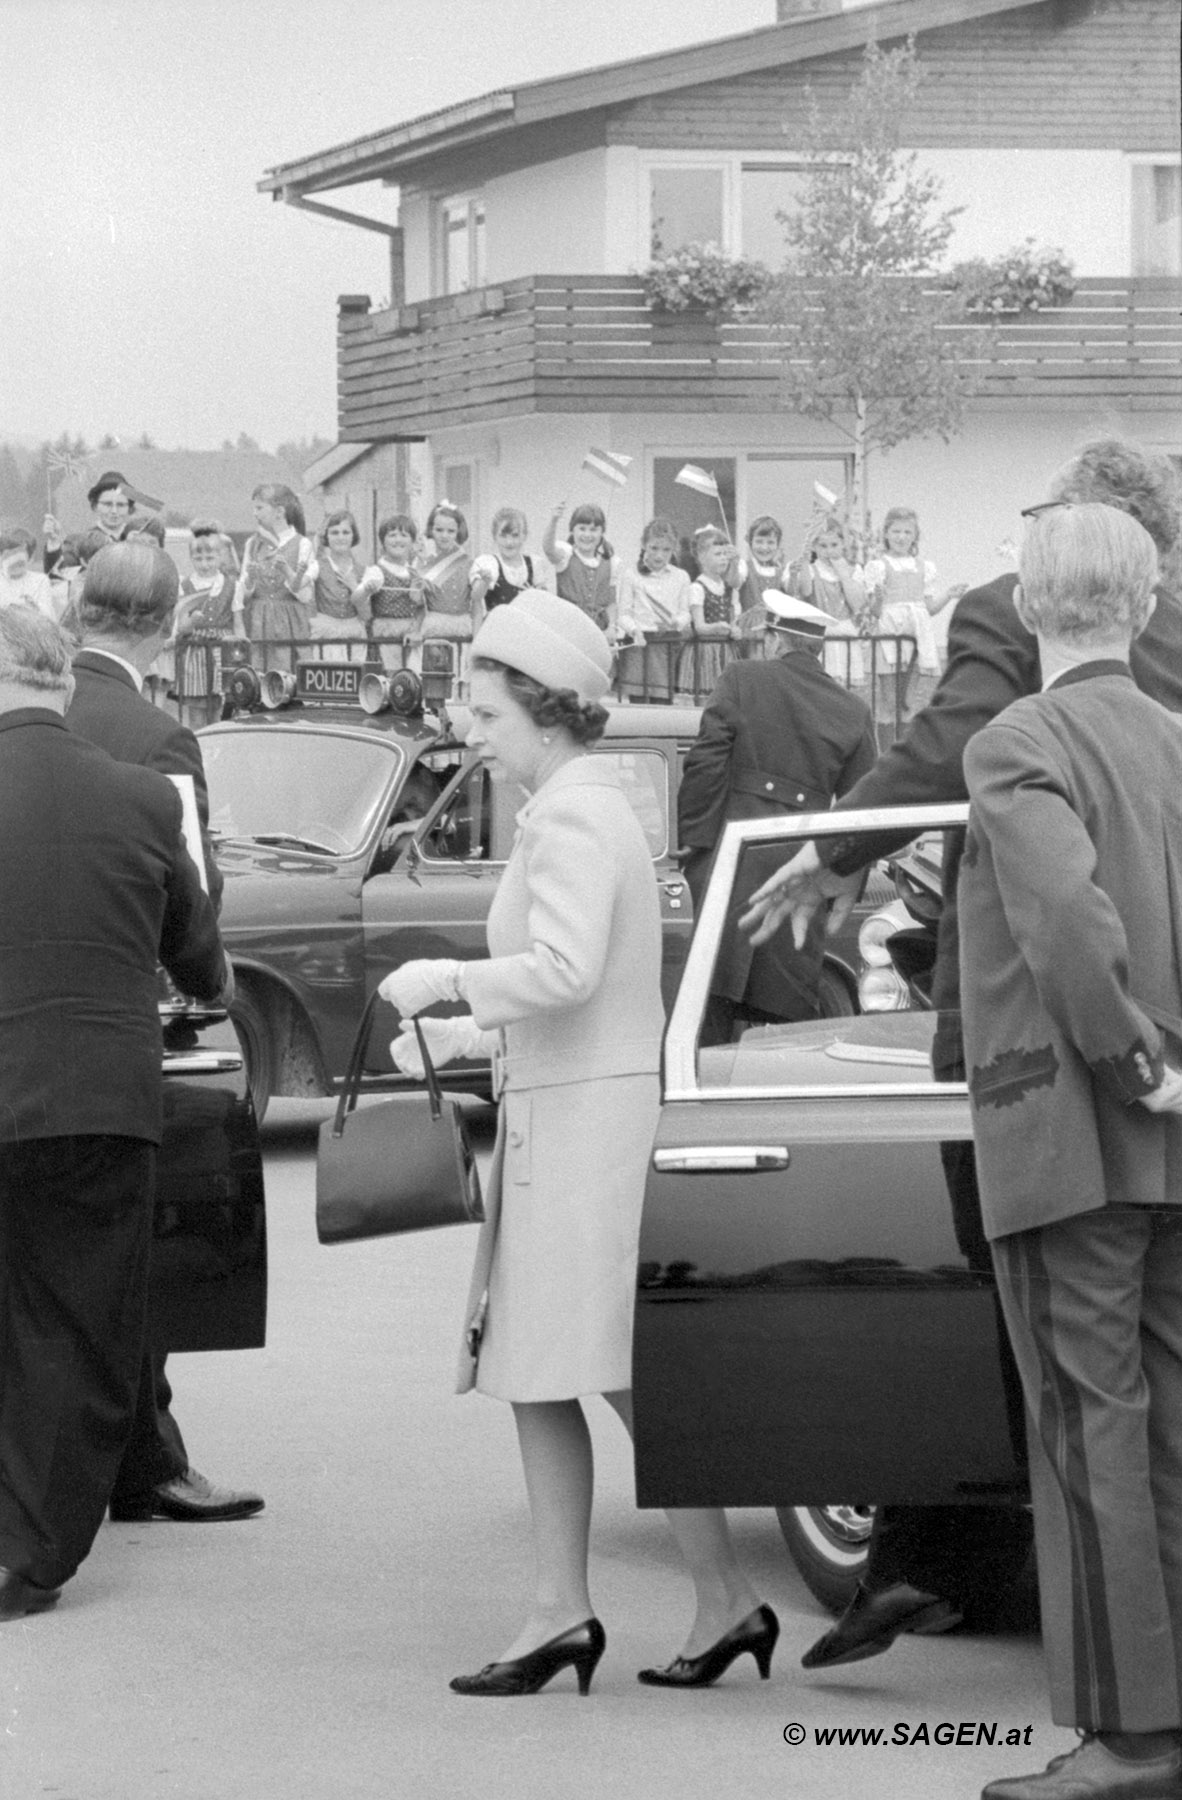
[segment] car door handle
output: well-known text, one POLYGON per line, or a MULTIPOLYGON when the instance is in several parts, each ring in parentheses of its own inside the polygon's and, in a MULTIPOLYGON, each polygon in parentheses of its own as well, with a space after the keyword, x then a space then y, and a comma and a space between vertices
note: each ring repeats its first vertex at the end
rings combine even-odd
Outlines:
POLYGON ((163 1059, 163 1071, 165 1075, 203 1075, 235 1072, 243 1068, 243 1057, 238 1051, 197 1051, 193 1052, 166 1053, 163 1059))
POLYGON ((659 1149, 653 1152, 653 1165, 656 1172, 685 1174, 731 1172, 763 1172, 787 1169, 790 1163, 789 1150, 782 1146, 749 1146, 725 1145, 659 1149))

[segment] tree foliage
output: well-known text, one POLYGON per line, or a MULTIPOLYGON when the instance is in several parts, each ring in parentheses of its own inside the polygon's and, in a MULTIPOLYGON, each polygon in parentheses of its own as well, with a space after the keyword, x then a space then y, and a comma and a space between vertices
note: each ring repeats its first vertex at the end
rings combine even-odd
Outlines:
POLYGON ((961 426, 964 402, 975 386, 965 359, 979 355, 979 338, 948 333, 944 327, 964 317, 957 297, 930 281, 946 252, 959 208, 940 210, 941 182, 919 168, 917 154, 900 150, 901 127, 924 75, 912 41, 893 51, 868 45, 860 76, 843 105, 822 110, 813 97, 798 141, 812 168, 798 210, 782 217, 788 259, 761 311, 775 325, 783 351, 783 398, 796 411, 846 428, 854 444, 854 519, 864 523, 867 507, 866 460, 870 453, 889 449, 911 437, 936 434, 947 441, 961 426))

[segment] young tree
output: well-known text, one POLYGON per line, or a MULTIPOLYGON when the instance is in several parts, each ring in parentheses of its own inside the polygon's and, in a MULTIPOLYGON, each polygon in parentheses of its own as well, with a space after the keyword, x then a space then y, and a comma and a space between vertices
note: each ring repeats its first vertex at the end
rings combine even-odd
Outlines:
POLYGON ((980 354, 978 334, 966 340, 941 328, 964 315, 959 299, 930 281, 946 250, 960 208, 938 210, 942 183, 919 169, 917 156, 899 149, 902 124, 924 75, 912 40, 890 52, 868 45, 860 77, 842 106, 822 113, 814 98, 798 141, 813 167, 798 210, 781 216, 788 259, 761 311, 774 323, 783 349, 783 394, 788 405, 810 417, 834 423, 851 435, 854 460, 854 490, 850 521, 864 531, 868 525, 867 457, 915 436, 937 434, 946 442, 961 425, 964 402, 976 385, 966 359, 980 354))

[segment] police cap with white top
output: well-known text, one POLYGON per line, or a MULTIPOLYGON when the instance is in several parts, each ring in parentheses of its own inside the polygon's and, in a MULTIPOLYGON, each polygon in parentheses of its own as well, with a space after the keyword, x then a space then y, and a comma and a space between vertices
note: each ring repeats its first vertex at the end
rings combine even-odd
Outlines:
POLYGON ((767 589, 762 595, 761 602, 768 614, 767 627, 814 639, 822 638, 833 621, 828 614, 806 601, 795 598, 775 589, 767 589))

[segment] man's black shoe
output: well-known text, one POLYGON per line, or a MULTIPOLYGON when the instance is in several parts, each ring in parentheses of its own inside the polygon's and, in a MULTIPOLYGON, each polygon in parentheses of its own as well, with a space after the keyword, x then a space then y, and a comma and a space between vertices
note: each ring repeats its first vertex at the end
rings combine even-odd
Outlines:
POLYGON ((60 1595, 60 1587, 43 1587, 13 1572, 0 1567, 0 1622, 20 1618, 30 1613, 45 1610, 55 1605, 60 1595))
POLYGON ((144 1494, 112 1500, 109 1508, 111 1520, 118 1522, 144 1521, 158 1518, 189 1522, 211 1522, 246 1518, 263 1509, 263 1497, 250 1491, 236 1491, 216 1486, 191 1467, 180 1475, 158 1485, 144 1494))
POLYGON ((802 1657, 803 1668, 827 1667, 854 1662, 885 1652, 900 1633, 935 1634, 959 1625, 964 1614, 954 1606, 936 1595, 900 1582, 876 1592, 860 1583, 841 1618, 802 1657))

